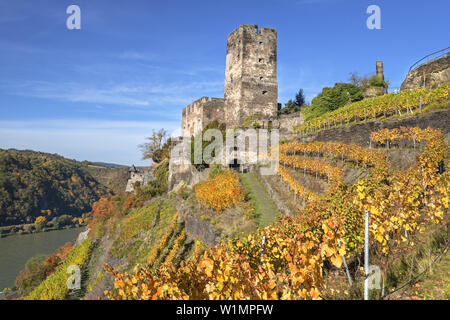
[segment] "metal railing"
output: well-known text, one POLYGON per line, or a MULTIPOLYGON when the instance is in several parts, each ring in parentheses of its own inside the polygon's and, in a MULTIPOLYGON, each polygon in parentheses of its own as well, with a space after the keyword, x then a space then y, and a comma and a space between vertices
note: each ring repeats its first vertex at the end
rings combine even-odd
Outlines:
POLYGON ((433 61, 431 60, 436 60, 450 53, 450 47, 447 47, 447 48, 434 52, 425 56, 421 59, 417 61, 409 68, 408 73, 417 68, 426 62, 433 61), (428 60, 427 58, 429 58, 439 53, 440 53, 442 53, 438 56, 436 56, 428 60))

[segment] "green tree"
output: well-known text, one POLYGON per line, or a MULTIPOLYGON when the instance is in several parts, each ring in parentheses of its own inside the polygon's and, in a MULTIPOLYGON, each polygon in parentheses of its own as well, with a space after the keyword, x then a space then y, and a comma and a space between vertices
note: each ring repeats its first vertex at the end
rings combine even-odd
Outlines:
POLYGON ((304 94, 303 89, 299 89, 298 93, 296 95, 294 100, 291 99, 286 103, 284 108, 281 108, 281 104, 278 104, 278 114, 289 114, 300 111, 301 107, 305 106, 305 98, 304 94))
POLYGON ((305 98, 304 93, 302 88, 301 87, 295 97, 295 104, 297 107, 301 107, 305 105, 305 98))
POLYGON ((290 114, 299 111, 300 109, 293 100, 289 100, 286 104, 285 102, 285 107, 278 111, 278 114, 290 114))
MULTIPOLYGON (((153 158, 158 151, 163 147, 168 138, 168 132, 164 129, 163 128, 157 131, 153 130, 153 132, 151 136, 145 139, 149 141, 145 143, 144 143, 139 146, 143 154, 143 159, 151 159, 156 162, 159 162, 154 159, 153 158)), ((160 155, 159 153, 158 158, 160 155)))
POLYGON ((46 218, 42 216, 38 216, 35 221, 34 223, 35 227, 37 230, 41 230, 46 224, 46 218))
POLYGON ((161 148, 154 151, 152 158, 152 161, 156 163, 160 163, 164 160, 169 158, 170 156, 170 147, 172 143, 172 139, 168 138, 161 148))
POLYGON ((383 77, 376 75, 375 75, 370 78, 369 77, 368 82, 367 80, 369 86, 382 87, 387 88, 389 84, 387 80, 386 82, 383 78, 383 77))
POLYGON ((332 87, 327 87, 323 88, 322 92, 311 101, 311 106, 307 112, 307 118, 318 116, 326 112, 337 109, 349 103, 355 102, 363 99, 363 94, 361 88, 353 84, 347 83, 339 83, 332 87))

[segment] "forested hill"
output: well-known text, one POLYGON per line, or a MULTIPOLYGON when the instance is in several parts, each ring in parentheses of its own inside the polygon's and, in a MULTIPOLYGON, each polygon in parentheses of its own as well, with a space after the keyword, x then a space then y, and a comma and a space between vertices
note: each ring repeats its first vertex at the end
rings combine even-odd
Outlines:
POLYGON ((91 211, 91 205, 103 195, 110 193, 109 189, 94 178, 88 170, 88 165, 56 155, 27 150, 23 151, 12 149, 6 150, 0 149, 0 226, 34 222, 38 216, 45 216, 47 221, 64 214, 76 217, 91 211))

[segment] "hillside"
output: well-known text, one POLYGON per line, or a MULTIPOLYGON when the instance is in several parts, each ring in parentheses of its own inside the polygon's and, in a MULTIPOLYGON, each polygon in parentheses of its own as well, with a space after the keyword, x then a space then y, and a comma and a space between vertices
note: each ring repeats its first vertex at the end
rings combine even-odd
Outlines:
MULTIPOLYGON (((133 194, 123 194, 104 196, 94 203, 89 220, 89 237, 78 255, 82 272, 81 288, 56 295, 52 288, 60 287, 66 278, 49 276, 26 297, 30 299, 67 298, 90 299, 363 299, 364 280, 364 230, 365 213, 369 213, 370 263, 380 269, 380 287, 370 291, 370 299, 415 299, 419 297, 447 297, 448 234, 449 128, 446 120, 450 112, 448 105, 422 113, 347 124, 292 136, 282 141, 279 148, 279 166, 277 174, 270 176, 261 175, 262 162, 241 175, 217 165, 203 169, 202 178, 191 186, 181 181, 173 191, 166 190, 169 167, 167 159, 154 169, 156 179, 133 194)), ((67 263, 63 262, 53 273, 58 275, 67 263)))
POLYGON ((62 215, 67 215, 79 218, 83 213, 90 213, 92 204, 102 196, 112 193, 107 186, 104 171, 95 174, 95 169, 91 169, 79 162, 65 158, 56 154, 49 154, 27 150, 21 151, 13 149, 5 150, 0 150, 0 226, 29 223, 33 223, 38 216, 43 216, 49 221, 62 215))
POLYGON ((90 175, 102 185, 109 189, 114 193, 119 193, 124 191, 126 187, 127 181, 129 177, 128 167, 111 165, 101 165, 100 163, 94 164, 89 164, 83 167, 90 175))
MULTIPOLYGON (((83 258, 82 289, 68 295, 84 299, 245 299, 361 299, 364 275, 361 261, 364 248, 364 207, 370 214, 370 262, 380 268, 383 282, 379 289, 371 291, 371 299, 414 299, 418 296, 449 295, 444 283, 439 277, 445 277, 446 254, 448 247, 448 190, 444 187, 449 183, 448 160, 448 128, 437 129, 409 126, 411 120, 404 119, 389 123, 389 128, 371 130, 372 124, 359 125, 358 131, 368 130, 372 144, 370 148, 346 142, 347 136, 341 134, 325 141, 287 141, 280 145, 280 164, 278 174, 273 176, 261 176, 257 167, 250 173, 240 175, 214 167, 208 169, 208 178, 192 187, 182 186, 175 191, 154 194, 142 189, 136 195, 107 196, 94 204, 90 223, 92 247, 89 256, 83 258), (436 283, 437 287, 431 292, 429 283, 436 283), (349 286, 347 272, 354 283, 349 286)), ((50 288, 42 293, 35 291, 29 297, 44 298, 53 294, 50 288)), ((40 287, 51 288, 56 280, 49 278, 40 287)), ((440 125, 432 115, 425 126, 440 125)), ((437 118, 446 117, 449 112, 441 110, 437 118)))
MULTIPOLYGON (((429 267, 446 252, 448 193, 445 187, 449 180, 448 171, 437 170, 443 160, 448 168, 447 147, 442 130, 402 127, 400 122, 396 128, 371 132, 373 144, 370 149, 356 145, 336 142, 288 142, 280 146, 280 168, 277 176, 252 176, 262 182, 249 182, 247 175, 242 182, 248 189, 270 185, 270 194, 278 205, 280 201, 294 213, 293 217, 285 216, 263 228, 248 227, 243 218, 259 220, 259 216, 249 215, 249 206, 258 209, 248 197, 240 198, 240 186, 231 187, 237 191, 227 192, 234 181, 228 175, 212 177, 196 185, 192 191, 186 190, 170 194, 166 199, 181 213, 177 223, 183 222, 188 234, 184 246, 177 246, 176 260, 163 258, 174 249, 170 228, 167 237, 162 238, 157 252, 162 255, 157 265, 154 259, 142 260, 141 268, 135 269, 123 263, 143 249, 152 250, 145 245, 147 237, 153 237, 157 224, 138 224, 142 231, 136 230, 125 239, 126 249, 108 268, 112 275, 106 297, 112 299, 269 299, 362 299, 363 272, 361 258, 364 248, 364 208, 370 213, 371 263, 380 267, 383 280, 382 288, 371 292, 372 299, 388 299, 396 297, 389 294, 404 286, 411 286, 419 275, 426 275, 429 267), (230 240, 207 247, 205 253, 188 254, 189 242, 199 237, 205 242, 210 242, 212 232, 230 240), (353 286, 348 284, 342 257, 345 257, 353 286), (166 283, 171 283, 170 289, 164 290, 166 283)), ((135 215, 138 211, 132 211, 125 216, 135 215)), ((125 224, 119 222, 120 228, 126 228, 125 224)), ((279 211, 288 214, 281 206, 279 211)))

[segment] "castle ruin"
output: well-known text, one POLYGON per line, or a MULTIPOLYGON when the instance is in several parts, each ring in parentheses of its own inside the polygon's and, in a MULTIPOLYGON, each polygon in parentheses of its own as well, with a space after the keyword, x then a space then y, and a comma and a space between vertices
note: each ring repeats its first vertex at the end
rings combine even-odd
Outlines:
POLYGON ((138 182, 140 187, 148 185, 148 182, 154 179, 153 173, 151 169, 149 168, 141 170, 137 168, 133 164, 131 168, 127 171, 130 173, 130 178, 128 179, 125 191, 131 193, 135 192, 135 187, 138 182))
POLYGON ((227 45, 224 98, 213 98, 203 97, 193 102, 183 109, 182 116, 182 136, 193 136, 214 120, 224 123, 229 128, 237 127, 243 123, 245 119, 253 115, 258 114, 268 118, 274 118, 277 114, 278 93, 277 74, 277 30, 267 28, 259 28, 255 25, 241 25, 228 36, 227 45))

